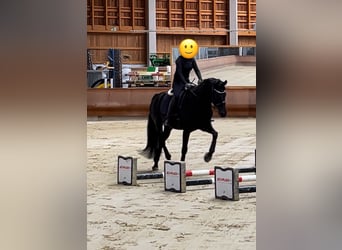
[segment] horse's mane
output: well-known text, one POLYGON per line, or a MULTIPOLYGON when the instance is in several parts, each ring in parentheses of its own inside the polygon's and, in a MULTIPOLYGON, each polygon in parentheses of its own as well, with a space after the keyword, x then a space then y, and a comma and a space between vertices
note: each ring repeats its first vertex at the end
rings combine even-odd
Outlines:
POLYGON ((210 87, 210 89, 212 89, 214 85, 215 81, 217 81, 217 79, 215 78, 207 78, 202 81, 202 82, 198 84, 194 90, 196 93, 200 92, 204 88, 210 87))
POLYGON ((219 81, 217 80, 219 79, 213 78, 208 78, 204 79, 200 84, 199 82, 198 86, 202 86, 208 84, 210 84, 212 86, 219 81))

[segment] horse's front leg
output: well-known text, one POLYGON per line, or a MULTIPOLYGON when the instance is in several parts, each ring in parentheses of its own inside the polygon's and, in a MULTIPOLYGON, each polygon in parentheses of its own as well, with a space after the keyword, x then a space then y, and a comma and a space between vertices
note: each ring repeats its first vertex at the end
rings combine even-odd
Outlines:
POLYGON ((182 149, 181 157, 181 161, 185 161, 185 157, 188 150, 188 143, 190 135, 191 132, 186 130, 184 130, 183 133, 182 149))
POLYGON ((215 151, 217 138, 218 136, 218 132, 213 128, 211 124, 208 126, 209 127, 202 130, 211 134, 212 134, 212 139, 211 144, 209 150, 204 156, 204 160, 205 162, 209 162, 212 158, 212 156, 215 151))

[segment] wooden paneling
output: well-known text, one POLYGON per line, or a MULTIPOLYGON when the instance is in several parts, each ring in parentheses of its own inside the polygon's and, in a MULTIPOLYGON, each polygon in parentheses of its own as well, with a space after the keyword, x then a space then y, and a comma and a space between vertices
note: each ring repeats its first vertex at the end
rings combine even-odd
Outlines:
POLYGON ((239 36, 239 46, 255 46, 256 44, 256 36, 254 35, 250 35, 252 36, 239 36))
POLYGON ((107 24, 105 25, 112 26, 119 26, 119 9, 118 0, 108 0, 107 3, 107 24))
POLYGON ((133 27, 136 29, 141 28, 145 28, 146 26, 146 21, 145 10, 147 10, 145 7, 145 1, 137 0, 133 0, 133 10, 134 8, 133 15, 133 27))
POLYGON ((204 0, 200 2, 200 28, 205 29, 213 29, 214 27, 214 5, 213 1, 209 0, 204 0))
POLYGON ((156 19, 158 30, 187 30, 198 31, 212 29, 228 29, 229 0, 156 0, 156 19))
POLYGON ((169 9, 169 0, 159 0, 157 1, 156 2, 156 23, 157 27, 170 27, 169 20, 170 22, 169 9))
POLYGON ((215 28, 229 29, 228 28, 228 15, 229 11, 228 4, 229 6, 229 1, 221 0, 216 0, 215 7, 215 12, 214 10, 215 16, 215 28))
MULTIPOLYGON (((87 18, 88 40, 88 48, 91 49, 92 58, 94 63, 104 63, 107 59, 106 53, 109 48, 115 48, 122 49, 124 57, 122 62, 134 64, 144 64, 148 61, 147 54, 148 15, 147 0, 87 0, 87 18)), ((229 0, 156 0, 157 52, 158 53, 170 53, 172 48, 178 46, 181 40, 185 38, 191 38, 196 40, 200 46, 210 46, 229 45, 229 0)), ((256 45, 256 32, 252 30, 256 21, 256 0, 238 0, 238 18, 239 40, 239 45, 256 45)))
POLYGON ((170 28, 184 28, 184 1, 180 0, 173 0, 169 2, 171 6, 170 9, 170 28))
POLYGON ((244 30, 253 29, 254 27, 255 22, 256 24, 256 0, 238 0, 238 29, 241 30, 246 29, 244 30))
POLYGON ((199 35, 187 34, 189 35, 181 34, 176 35, 174 34, 158 34, 157 37, 157 51, 161 53, 171 53, 172 48, 177 47, 178 47, 180 43, 183 39, 190 38, 195 40, 199 45, 200 46, 223 46, 227 44, 227 36, 225 35, 208 36, 204 35, 199 35))
POLYGON ((146 29, 146 17, 145 13, 146 5, 146 0, 87 0, 87 19, 88 31, 93 30, 97 31, 102 30, 118 31, 122 30, 141 29, 146 29))
POLYGON ((186 1, 185 2, 185 28, 198 29, 199 29, 199 1, 197 0, 188 0, 186 1))
POLYGON ((105 10, 106 6, 105 4, 105 0, 94 0, 93 7, 93 21, 94 25, 105 25, 106 23, 106 14, 105 10))
MULTIPOLYGON (((229 0, 156 0, 156 22, 158 29, 229 29, 229 0)), ((87 0, 87 18, 88 30, 112 30, 113 26, 116 30, 145 29, 147 25, 147 17, 146 13, 147 7, 147 0, 87 0)), ((253 29, 256 21, 256 0, 238 0, 238 29, 253 29)))
POLYGON ((107 53, 109 48, 114 48, 122 50, 122 63, 134 63, 138 64, 145 63, 147 59, 146 52, 146 33, 104 33, 98 32, 100 33, 91 32, 93 33, 88 33, 88 42, 87 47, 90 51, 92 56, 93 63, 105 63, 107 60, 107 53))

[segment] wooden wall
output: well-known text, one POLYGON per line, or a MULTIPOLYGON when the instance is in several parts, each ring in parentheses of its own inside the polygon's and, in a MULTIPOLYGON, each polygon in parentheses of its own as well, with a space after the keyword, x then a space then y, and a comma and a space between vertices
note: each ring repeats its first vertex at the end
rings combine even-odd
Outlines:
MULTIPOLYGON (((105 116, 141 117, 148 117, 149 105, 153 95, 169 89, 167 88, 119 88, 115 89, 87 89, 87 117, 96 116, 100 117, 105 116)), ((226 100, 226 108, 228 112, 227 117, 256 117, 256 86, 231 86, 226 88, 227 93, 226 100)), ((214 117, 218 117, 216 110, 213 114, 214 117)))
POLYGON ((254 23, 256 23, 256 0, 238 0, 238 29, 240 30, 253 29, 254 27, 254 23))
POLYGON ((218 29, 227 29, 228 25, 229 1, 225 0, 156 0, 157 7, 156 12, 157 27, 160 29, 182 29, 186 30, 189 29, 193 30, 218 29))
POLYGON ((251 46, 255 46, 256 44, 256 33, 255 29, 256 19, 256 0, 238 0, 238 13, 237 15, 238 19, 239 39, 239 45, 246 46, 250 45, 251 46))
POLYGON ((200 46, 218 46, 222 45, 223 46, 227 44, 228 39, 226 33, 225 35, 221 35, 209 36, 205 35, 187 34, 188 35, 182 34, 158 34, 157 37, 157 51, 161 53, 171 53, 172 48, 174 47, 178 47, 181 41, 186 38, 190 38, 195 40, 199 45, 200 46))
POLYGON ((127 63, 136 64, 146 63, 147 57, 146 52, 147 44, 147 40, 146 33, 138 33, 118 32, 114 34, 111 32, 88 32, 87 38, 88 42, 87 48, 91 50, 92 57, 93 63, 103 63, 107 61, 107 53, 109 48, 121 49, 122 61, 123 63, 127 63))
POLYGON ((113 27, 117 27, 118 30, 145 29, 147 24, 146 21, 146 16, 145 12, 146 8, 146 0, 87 0, 87 20, 88 30, 106 30, 111 31, 113 27))
MULTIPOLYGON (((148 57, 147 52, 148 16, 147 6, 148 0, 87 0, 87 46, 91 53, 93 62, 96 63, 103 63, 107 61, 107 52, 109 48, 116 48, 122 50, 122 62, 129 64, 146 64, 148 57)), ((157 49, 157 53, 171 53, 172 47, 177 47, 184 38, 192 38, 196 40, 200 46, 225 46, 229 45, 229 6, 229 0, 156 0, 157 49)), ((253 29, 253 25, 256 21, 256 0, 238 0, 238 13, 239 45, 256 45, 256 33, 253 29)))

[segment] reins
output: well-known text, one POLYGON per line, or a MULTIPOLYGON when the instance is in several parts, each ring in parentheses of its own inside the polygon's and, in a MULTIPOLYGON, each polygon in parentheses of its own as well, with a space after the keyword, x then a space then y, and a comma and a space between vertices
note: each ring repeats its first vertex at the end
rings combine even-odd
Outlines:
MULTIPOLYGON (((196 87, 200 86, 198 85, 194 88, 190 88, 186 90, 189 91, 193 96, 198 97, 198 96, 194 91, 195 88, 196 90, 196 87)), ((213 90, 214 91, 219 94, 225 94, 225 91, 220 91, 214 88, 214 86, 212 86, 213 90)), ((217 103, 211 103, 215 106, 222 105, 220 104, 225 104, 225 100, 221 101, 223 102, 217 103)))

